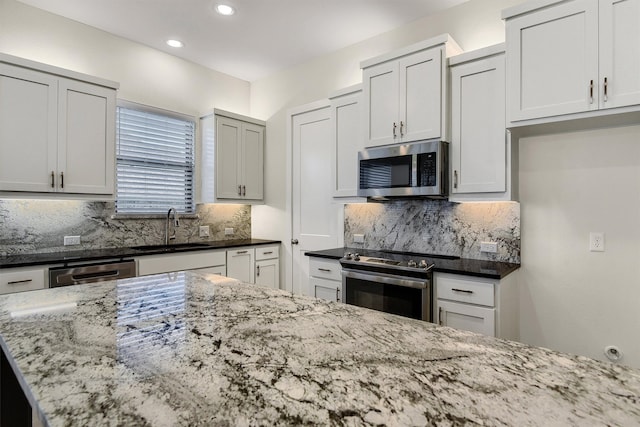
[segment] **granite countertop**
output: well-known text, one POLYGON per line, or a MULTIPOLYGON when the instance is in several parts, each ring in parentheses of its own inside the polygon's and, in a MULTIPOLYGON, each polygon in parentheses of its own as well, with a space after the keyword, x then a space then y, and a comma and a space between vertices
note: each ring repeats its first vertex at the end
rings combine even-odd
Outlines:
MULTIPOLYGON (((470 259, 460 258, 452 259, 423 256, 416 254, 416 261, 423 259, 434 264, 433 272, 438 272, 458 274, 495 279, 501 279, 520 268, 520 264, 495 261, 470 259)), ((375 257, 383 257, 386 252, 378 250, 371 250, 359 248, 341 247, 319 251, 309 251, 304 254, 308 256, 337 260, 343 257, 345 252, 358 253, 361 255, 375 257)))
POLYGON ((143 247, 94 249, 58 252, 12 255, 0 257, 0 269, 9 268, 55 264, 64 264, 99 260, 128 258, 169 253, 221 249, 226 249, 245 246, 251 246, 271 244, 279 244, 281 241, 257 239, 236 239, 219 241, 199 242, 187 247, 180 244, 171 244, 166 247, 148 247, 139 249, 143 247))
POLYGON ((176 426, 245 425, 547 425, 638 425, 640 421, 640 370, 479 335, 354 306, 330 302, 196 272, 180 272, 0 296, 0 343, 28 398, 49 426, 126 425, 176 426))

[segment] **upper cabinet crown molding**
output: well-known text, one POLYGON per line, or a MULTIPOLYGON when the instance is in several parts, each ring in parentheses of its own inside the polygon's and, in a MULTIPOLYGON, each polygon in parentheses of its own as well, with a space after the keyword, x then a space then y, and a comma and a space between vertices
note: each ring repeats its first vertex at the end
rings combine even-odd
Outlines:
POLYGON ((446 34, 361 62, 363 73, 363 103, 365 107, 364 127, 365 131, 364 138, 368 147, 438 138, 448 140, 448 79, 446 70, 447 64, 446 58, 461 52, 460 48, 450 35, 446 34))
POLYGON ((21 67, 21 68, 33 70, 70 79, 84 82, 113 89, 119 89, 119 83, 117 82, 73 71, 50 65, 3 53, 0 53, 0 63, 10 64, 21 67))
POLYGON ((507 69, 507 114, 511 127, 523 126, 568 120, 578 120, 639 111, 640 102, 640 0, 569 0, 559 1, 537 0, 503 11, 503 17, 506 21, 507 69))

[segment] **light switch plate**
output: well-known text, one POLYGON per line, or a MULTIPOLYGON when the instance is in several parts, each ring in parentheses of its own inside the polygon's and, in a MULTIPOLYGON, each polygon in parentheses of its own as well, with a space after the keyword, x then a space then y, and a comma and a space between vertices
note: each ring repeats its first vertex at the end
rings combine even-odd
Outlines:
POLYGON ((81 236, 64 236, 64 246, 75 245, 80 245, 81 243, 81 236))
POLYGON ((480 249, 481 252, 493 253, 497 253, 497 242, 481 242, 480 249))
POLYGON ((233 235, 234 233, 234 229, 232 228, 225 228, 224 233, 226 235, 233 235))
POLYGON ((354 243, 364 243, 364 234, 355 234, 353 235, 354 243))
POLYGON ((209 237, 210 235, 210 227, 207 225, 203 225, 205 226, 199 226, 199 237, 209 237))

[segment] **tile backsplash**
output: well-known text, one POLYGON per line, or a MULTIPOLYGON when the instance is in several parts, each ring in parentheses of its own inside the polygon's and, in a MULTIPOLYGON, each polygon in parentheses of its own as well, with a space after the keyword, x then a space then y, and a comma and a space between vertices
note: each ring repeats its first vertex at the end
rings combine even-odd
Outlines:
POLYGON ((520 204, 515 202, 485 203, 457 203, 435 200, 395 200, 382 203, 351 204, 345 206, 345 246, 350 247, 454 255, 465 258, 520 263, 520 204), (480 253, 480 243, 485 241, 497 242, 498 253, 480 253), (364 234, 364 243, 354 243, 354 234, 364 234))
MULTIPOLYGON (((123 247, 164 243, 165 229, 165 219, 158 218, 140 219, 128 219, 112 218, 115 212, 114 202, 106 202, 55 200, 24 200, 2 199, 0 203, 0 255, 52 252, 72 250, 123 247), (63 246, 63 236, 77 236, 81 236, 81 245, 63 246)), ((213 241, 251 238, 251 207, 246 205, 217 205, 198 205, 196 211, 198 218, 180 218, 180 225, 176 230, 176 243, 213 241), (206 238, 199 238, 199 229, 201 225, 210 225, 210 236, 206 238), (234 228, 234 234, 225 236, 224 232, 225 228, 234 228)))

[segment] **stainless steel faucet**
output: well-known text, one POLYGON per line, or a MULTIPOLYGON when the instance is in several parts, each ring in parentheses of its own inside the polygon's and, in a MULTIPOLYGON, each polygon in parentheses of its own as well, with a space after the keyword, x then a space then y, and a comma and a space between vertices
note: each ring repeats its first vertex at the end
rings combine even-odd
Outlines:
POLYGON ((171 207, 168 211, 166 220, 165 235, 165 245, 169 245, 169 240, 176 240, 176 228, 179 227, 179 219, 177 211, 175 208, 171 207), (169 237, 169 224, 172 211, 173 213, 173 234, 169 237))

